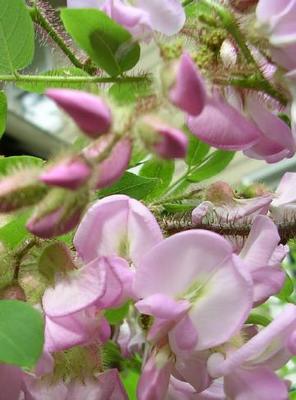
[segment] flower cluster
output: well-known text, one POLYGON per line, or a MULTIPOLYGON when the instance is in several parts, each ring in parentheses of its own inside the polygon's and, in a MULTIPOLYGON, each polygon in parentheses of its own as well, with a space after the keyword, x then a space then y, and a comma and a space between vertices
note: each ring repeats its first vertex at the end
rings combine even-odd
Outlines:
MULTIPOLYGON (((138 201, 122 195, 114 195, 98 201, 88 210, 77 230, 74 241, 79 259, 69 269, 56 272, 54 286, 46 289, 42 298, 42 309, 45 316, 45 334, 44 357, 51 360, 57 354, 78 345, 86 348, 102 346, 112 335, 126 357, 137 353, 142 357, 144 365, 137 392, 140 400, 155 400, 189 398, 229 399, 247 398, 283 400, 287 398, 288 384, 280 379, 275 372, 296 354, 296 306, 288 305, 280 315, 264 329, 248 320, 253 308, 261 304, 281 289, 286 275, 279 265, 287 251, 280 243, 276 225, 266 216, 261 215, 256 217, 248 239, 239 253, 235 253, 230 243, 217 234, 203 230, 192 230, 176 234, 165 239, 157 222, 149 210, 138 201), (106 311, 123 306, 128 301, 130 312, 120 327, 116 339, 104 315, 106 311), (145 316, 146 324, 140 324, 145 316)), ((69 385, 68 381, 40 380, 39 376, 50 376, 53 366, 30 377, 21 375, 19 385, 35 399, 40 399, 43 394, 68 399, 92 393, 98 399, 125 399, 126 395, 115 371, 101 369, 100 373, 87 376, 84 385, 76 381, 69 385)))

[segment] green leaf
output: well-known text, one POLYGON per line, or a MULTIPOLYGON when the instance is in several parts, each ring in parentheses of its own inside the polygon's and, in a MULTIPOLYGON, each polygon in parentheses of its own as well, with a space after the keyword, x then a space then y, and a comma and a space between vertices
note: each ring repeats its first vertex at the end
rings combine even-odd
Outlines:
POLYGON ((187 154, 185 161, 188 166, 191 167, 200 164, 203 160, 210 150, 210 146, 207 144, 201 141, 195 136, 193 134, 189 134, 188 136, 189 138, 189 142, 187 154))
POLYGON ((0 0, 0 74, 13 73, 17 70, 27 67, 31 63, 34 53, 35 37, 33 24, 31 18, 23 0, 0 0))
POLYGON ((197 205, 187 204, 174 204, 166 203, 168 204, 164 204, 163 207, 167 212, 172 213, 183 213, 192 211, 196 206, 197 205))
POLYGON ((97 86, 94 84, 78 82, 68 82, 66 77, 85 77, 89 76, 86 72, 78 68, 72 67, 74 68, 64 68, 47 71, 41 73, 42 76, 46 76, 50 77, 59 76, 64 77, 58 82, 54 82, 49 79, 48 81, 23 82, 21 81, 17 83, 17 86, 22 89, 26 91, 43 94, 47 88, 67 88, 81 90, 93 91, 93 88, 97 86))
POLYGON ((136 103, 137 99, 143 97, 148 96, 152 94, 152 90, 151 83, 143 81, 144 82, 127 82, 117 83, 113 84, 109 90, 109 95, 120 105, 126 106, 127 104, 136 103))
POLYGON ((119 308, 106 310, 104 314, 104 315, 108 321, 111 325, 116 325, 122 322, 123 319, 127 316, 129 309, 129 301, 119 308))
POLYGON ((139 373, 131 369, 130 369, 123 371, 121 374, 121 379, 126 391, 128 395, 128 399, 131 400, 137 400, 137 394, 136 396, 138 383, 140 377, 139 373))
POLYGON ((4 245, 6 247, 13 249, 19 245, 29 234, 26 228, 26 223, 32 211, 27 211, 17 215, 14 215, 10 222, 9 222, 0 228, 0 240, 4 245))
POLYGON ((263 315, 256 313, 251 313, 248 318, 246 322, 248 324, 252 324, 264 326, 268 326, 271 322, 271 319, 263 315))
POLYGON ((6 128, 7 110, 7 100, 6 95, 4 91, 0 91, 0 139, 4 133, 6 128))
POLYGON ((154 190, 151 191, 147 197, 148 200, 154 199, 158 198, 161 194, 163 194, 169 185, 174 175, 175 165, 174 161, 170 160, 162 160, 157 158, 153 158, 147 161, 143 166, 140 171, 139 175, 143 177, 150 178, 155 178, 160 179, 154 190))
POLYGON ((187 179, 192 182, 199 182, 212 177, 224 170, 234 157, 235 152, 226 151, 220 150, 215 150, 204 163, 193 172, 188 175, 187 179))
POLYGON ((126 172, 121 179, 112 186, 108 188, 104 189, 99 192, 99 197, 104 197, 109 195, 120 194, 124 194, 139 200, 144 199, 149 195, 151 191, 155 189, 155 188, 159 183, 158 179, 142 177, 129 172, 126 172))
POLYGON ((44 323, 41 313, 27 303, 14 300, 0 300, 0 362, 19 366, 23 368, 30 369, 34 367, 41 355, 43 349, 44 335, 44 323))
POLYGON ((67 31, 81 47, 99 67, 103 69, 111 76, 116 76, 134 67, 138 61, 140 56, 140 46, 134 42, 131 34, 120 25, 110 18, 102 11, 94 9, 62 9, 61 13, 61 17, 67 31))
POLYGON ((9 157, 6 157, 0 158, 0 175, 6 175, 12 171, 14 170, 21 169, 27 167, 42 167, 44 163, 45 162, 41 159, 36 157, 30 156, 13 156, 9 157))
POLYGON ((285 302, 294 302, 296 305, 296 299, 293 299, 294 295, 293 297, 292 295, 294 291, 294 286, 292 278, 286 272, 286 276, 284 284, 282 288, 278 294, 275 296, 277 297, 281 300, 285 302))

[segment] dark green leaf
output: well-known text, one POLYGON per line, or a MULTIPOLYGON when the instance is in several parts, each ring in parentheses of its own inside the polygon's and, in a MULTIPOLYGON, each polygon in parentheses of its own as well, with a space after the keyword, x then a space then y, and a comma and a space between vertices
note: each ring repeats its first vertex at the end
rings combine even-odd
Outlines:
POLYGON ((0 74, 10 73, 14 73, 14 71, 27 67, 32 61, 34 53, 34 44, 35 44, 33 23, 23 0, 0 0, 0 74))
POLYGON ((109 90, 109 95, 111 95, 116 102, 120 105, 125 105, 136 102, 138 98, 151 95, 152 93, 151 83, 143 81, 144 82, 133 82, 119 83, 113 84, 109 90))
POLYGON ((6 157, 0 158, 0 175, 5 175, 15 170, 21 169, 27 167, 42 167, 44 163, 45 162, 41 159, 36 157, 30 156, 13 156, 9 157, 6 157))
POLYGON ((7 248, 13 249, 23 241, 29 234, 26 228, 26 223, 32 211, 27 211, 18 215, 14 215, 12 219, 6 224, 0 228, 0 240, 7 248))
POLYGON ((41 313, 28 304, 20 301, 12 300, 0 300, 0 362, 17 365, 23 368, 29 369, 34 367, 41 355, 43 349, 44 335, 44 325, 41 313))
POLYGON ((190 173, 187 179, 192 182, 199 182, 212 177, 224 170, 234 157, 235 152, 226 151, 220 150, 215 150, 209 157, 201 166, 197 168, 194 172, 190 173))
POLYGON ((66 29, 74 39, 99 67, 103 69, 111 76, 116 76, 134 67, 138 61, 140 56, 140 46, 134 42, 131 34, 100 10, 92 9, 62 9, 61 16, 66 29))
POLYGON ((147 161, 143 166, 140 171, 140 176, 148 178, 156 178, 160 180, 154 190, 152 190, 147 198, 149 200, 158 198, 166 190, 170 183, 174 175, 175 165, 174 161, 170 160, 162 160, 157 158, 153 158, 147 161))
POLYGON ((104 314, 104 315, 108 321, 111 325, 116 325, 120 323, 127 315, 129 310, 129 301, 119 308, 107 310, 104 314))
POLYGON ((7 110, 7 100, 5 92, 1 91, 0 92, 0 139, 4 133, 6 128, 7 110))
POLYGON ((46 76, 50 77, 59 76, 64 77, 58 82, 54 82, 49 79, 48 81, 44 80, 45 81, 32 82, 21 82, 17 83, 17 86, 22 89, 26 91, 43 94, 47 88, 62 88, 81 89, 89 91, 93 91, 93 88, 97 86, 93 84, 89 84, 78 82, 69 82, 66 77, 84 77, 89 76, 86 72, 78 68, 62 68, 60 69, 52 70, 40 73, 42 76, 46 76))
POLYGON ((118 194, 125 194, 138 200, 145 199, 150 193, 159 183, 158 179, 142 177, 129 172, 126 172, 121 179, 112 186, 108 188, 104 189, 99 192, 99 197, 104 197, 109 195, 118 194))
POLYGON ((201 163, 210 150, 210 146, 207 144, 201 141, 196 137, 192 134, 188 134, 189 140, 189 144, 187 154, 185 161, 188 166, 191 167, 195 165, 197 165, 201 163))

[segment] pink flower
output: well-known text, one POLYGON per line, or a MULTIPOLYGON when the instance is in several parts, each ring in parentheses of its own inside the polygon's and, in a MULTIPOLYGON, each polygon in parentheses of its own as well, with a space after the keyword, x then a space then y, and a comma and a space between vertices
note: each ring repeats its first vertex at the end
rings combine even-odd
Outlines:
MULTIPOLYGON (((199 115, 202 111, 205 105, 206 99, 206 89, 201 75, 188 53, 183 53, 181 59, 173 66, 175 77, 173 84, 170 85, 169 96, 170 101, 177 107, 186 112, 190 115, 195 116, 199 115)), ((165 74, 170 72, 164 71, 165 74)), ((164 79, 168 79, 165 76, 164 79)))
POLYGON ((136 0, 134 7, 124 0, 67 0, 68 7, 77 8, 98 8, 105 12, 108 16, 127 29, 133 35, 138 38, 143 38, 151 37, 152 31, 154 30, 169 36, 173 35, 179 32, 185 23, 185 12, 179 0, 164 0, 160 2, 156 0, 149 0, 149 2, 142 0, 136 0))
POLYGON ((224 387, 226 395, 232 398, 238 398, 245 400, 252 398, 256 395, 256 399, 261 400, 286 400, 288 397, 287 385, 277 377, 273 371, 278 369, 286 363, 292 356, 296 354, 296 347, 295 343, 296 335, 296 306, 289 304, 277 318, 257 334, 251 338, 237 350, 234 349, 224 356, 220 353, 215 353, 211 355, 208 361, 208 369, 212 377, 224 376, 224 387))
POLYGON ((272 55, 274 60, 285 68, 290 69, 294 69, 296 66, 296 59, 295 55, 296 45, 296 30, 295 26, 296 10, 296 4, 295 0, 260 0, 257 5, 256 14, 259 26, 269 39, 271 45, 272 55))
POLYGON ((96 138, 103 134, 108 133, 111 127, 112 121, 111 111, 105 102, 100 98, 91 94, 77 90, 65 89, 48 89, 45 94, 57 103, 76 123, 81 130, 87 135, 92 138, 96 138))
POLYGON ((91 174, 91 168, 86 161, 79 157, 71 157, 62 160, 46 169, 40 176, 40 180, 44 183, 48 185, 57 186, 72 190, 75 190, 84 185, 87 181, 91 174))
POLYGON ((144 314, 151 315, 155 318, 146 338, 154 343, 169 334, 169 339, 175 354, 187 356, 193 351, 203 351, 226 341, 242 326, 250 309, 253 295, 252 290, 252 284, 248 276, 244 272, 245 268, 238 257, 234 255, 230 244, 220 236, 211 232, 200 230, 193 230, 177 234, 166 239, 155 246, 143 258, 137 266, 134 288, 136 294, 141 300, 136 303, 137 309, 144 314), (226 284, 228 289, 223 290, 226 284))
POLYGON ((139 122, 138 128, 141 138, 147 147, 152 151, 161 157, 165 159, 180 158, 185 158, 187 150, 188 142, 187 136, 181 131, 165 123, 158 119, 153 116, 146 116, 139 122))
POLYGON ((296 177, 296 173, 290 172, 286 172, 282 178, 277 189, 275 193, 277 197, 272 201, 271 206, 271 213, 272 217, 276 220, 281 220, 284 218, 289 219, 294 217, 296 210, 296 196, 295 191, 296 177))

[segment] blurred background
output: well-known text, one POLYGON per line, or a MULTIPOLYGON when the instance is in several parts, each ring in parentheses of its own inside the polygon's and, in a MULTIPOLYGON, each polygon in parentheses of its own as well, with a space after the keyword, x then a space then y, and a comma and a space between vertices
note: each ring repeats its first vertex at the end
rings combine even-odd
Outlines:
MULTIPOLYGON (((74 124, 56 107, 54 103, 42 95, 21 90, 12 85, 4 86, 8 96, 9 111, 7 125, 7 130, 0 142, 0 153, 4 155, 13 155, 26 154, 38 156, 46 159, 74 141, 79 134, 74 124)), ((286 160, 274 165, 269 165, 263 162, 249 159, 238 153, 227 169, 218 177, 232 184, 242 183, 247 185, 255 181, 260 181, 271 187, 275 187, 285 170, 296 171, 296 159, 286 160)), ((51 46, 41 37, 36 42, 35 58, 33 64, 27 72, 38 73, 52 69, 70 66, 66 58, 59 49, 52 50, 51 46)), ((143 47, 143 56, 142 65, 146 70, 157 65, 158 61, 155 58, 155 50, 152 45, 143 47)), ((65 6, 67 0, 50 0, 51 4, 55 7, 65 6)))

